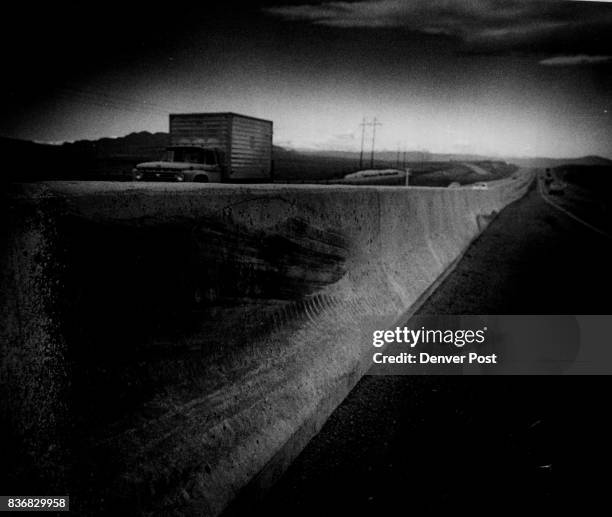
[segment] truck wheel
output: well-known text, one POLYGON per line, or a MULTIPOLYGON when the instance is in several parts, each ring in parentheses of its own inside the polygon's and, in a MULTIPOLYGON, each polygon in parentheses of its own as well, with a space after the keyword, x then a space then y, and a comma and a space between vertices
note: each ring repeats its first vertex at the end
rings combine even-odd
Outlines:
POLYGON ((199 183, 208 183, 208 177, 204 175, 198 175, 200 176, 196 176, 193 181, 199 183))

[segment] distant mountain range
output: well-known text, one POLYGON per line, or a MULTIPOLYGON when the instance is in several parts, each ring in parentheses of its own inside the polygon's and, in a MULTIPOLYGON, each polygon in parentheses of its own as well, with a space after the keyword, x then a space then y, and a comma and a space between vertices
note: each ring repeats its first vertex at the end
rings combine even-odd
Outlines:
POLYGON ((600 166, 608 166, 612 165, 612 160, 598 156, 583 156, 585 157, 571 158, 543 158, 539 157, 533 158, 509 158, 505 160, 520 166, 525 167, 551 168, 566 165, 600 166))
MULTIPOLYGON (((161 152, 169 143, 169 134, 162 132, 152 133, 144 131, 117 138, 103 138, 96 140, 83 140, 64 144, 60 146, 90 153, 100 158, 149 155, 156 152, 161 152)), ((465 161, 497 161, 502 160, 522 166, 543 167, 552 167, 569 164, 576 165, 612 165, 612 160, 597 156, 589 156, 573 158, 521 157, 505 157, 471 154, 431 153, 424 151, 407 151, 405 161, 412 162, 465 161)), ((289 153, 349 160, 359 162, 359 152, 326 150, 299 148, 291 149, 274 146, 274 152, 282 155, 289 153)), ((382 150, 375 153, 376 160, 387 162, 397 162, 397 151, 382 150)), ((368 163, 370 155, 368 151, 364 156, 364 161, 368 163)), ((399 160, 403 160, 402 153, 399 160)))
MULTIPOLYGON (((612 160, 597 156, 589 156, 573 158, 552 158, 540 157, 530 158, 526 157, 494 156, 471 154, 433 153, 422 151, 407 151, 406 156, 406 162, 446 162, 450 161, 465 162, 492 161, 504 161, 526 167, 554 167, 562 165, 612 165, 612 160)), ((330 151, 298 148, 294 151, 304 154, 349 159, 358 161, 360 153, 347 151, 330 151)), ((390 151, 382 150, 374 154, 377 160, 392 162, 397 162, 397 151, 390 151)), ((367 151, 364 155, 364 162, 368 163, 371 155, 367 151)), ((403 153, 399 155, 400 161, 404 159, 403 153)))
POLYGON ((97 158, 111 158, 127 156, 151 156, 164 150, 169 145, 169 134, 164 132, 151 133, 143 130, 142 132, 132 133, 123 137, 111 138, 103 138, 96 140, 81 140, 69 143, 63 143, 60 147, 71 150, 75 150, 80 153, 87 153, 97 158))
MULTIPOLYGON (((153 133, 145 131, 114 138, 103 138, 96 140, 82 140, 58 145, 38 143, 0 137, 0 149, 5 163, 3 180, 64 179, 100 179, 112 177, 125 177, 136 163, 160 158, 169 141, 169 134, 161 132, 153 133)), ((359 152, 306 149, 290 149, 274 146, 273 150, 275 165, 280 177, 291 179, 312 179, 318 177, 340 177, 347 173, 357 171, 359 164, 359 152)), ((436 162, 447 162, 504 161, 526 167, 555 167, 564 165, 612 166, 612 160, 596 156, 563 159, 539 157, 532 158, 496 157, 468 154, 441 154, 416 151, 410 151, 405 154, 408 167, 417 167, 421 164, 436 162)), ((375 153, 375 166, 395 166, 398 152, 383 150, 375 153)), ((369 166, 370 156, 368 152, 364 156, 364 166, 369 166)))
MULTIPOLYGON (((446 154, 432 153, 425 151, 406 151, 405 156, 406 162, 471 161, 496 160, 500 160, 500 157, 495 158, 486 156, 471 154, 446 154)), ((303 154, 355 160, 359 161, 360 153, 352 151, 341 151, 310 149, 296 148, 295 151, 303 154)), ((380 150, 375 153, 375 159, 389 162, 397 162, 398 158, 397 151, 380 150)), ((364 152, 364 162, 369 164, 370 156, 370 151, 364 152)), ((400 162, 404 161, 404 152, 399 155, 400 162)))

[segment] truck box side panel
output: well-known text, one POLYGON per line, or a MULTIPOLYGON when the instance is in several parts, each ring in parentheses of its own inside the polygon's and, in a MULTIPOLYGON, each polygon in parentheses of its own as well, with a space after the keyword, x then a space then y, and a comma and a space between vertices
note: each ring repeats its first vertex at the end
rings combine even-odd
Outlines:
POLYGON ((229 151, 230 139, 230 124, 231 120, 229 116, 224 114, 179 114, 177 115, 170 115, 170 145, 187 145, 192 144, 219 147, 227 153, 229 151))
POLYGON ((234 115, 232 121, 231 137, 232 143, 232 149, 230 162, 231 172, 230 176, 231 180, 248 179, 265 179, 270 177, 271 169, 272 137, 272 122, 234 115))

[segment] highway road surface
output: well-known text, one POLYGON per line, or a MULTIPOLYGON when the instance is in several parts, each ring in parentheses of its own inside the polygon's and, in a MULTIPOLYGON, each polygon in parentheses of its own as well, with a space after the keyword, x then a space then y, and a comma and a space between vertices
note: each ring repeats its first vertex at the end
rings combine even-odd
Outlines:
MULTIPOLYGON (((482 511, 494 514, 502 510, 531 514, 578 510, 584 513, 602 496, 608 476, 612 430, 607 415, 610 380, 606 377, 451 377, 365 376, 262 502, 256 513, 269 516, 366 514, 375 515, 418 515, 482 511)), ((420 314, 612 314, 609 240, 543 199, 535 184, 529 194, 503 211, 469 249, 455 269, 421 308, 420 314)))

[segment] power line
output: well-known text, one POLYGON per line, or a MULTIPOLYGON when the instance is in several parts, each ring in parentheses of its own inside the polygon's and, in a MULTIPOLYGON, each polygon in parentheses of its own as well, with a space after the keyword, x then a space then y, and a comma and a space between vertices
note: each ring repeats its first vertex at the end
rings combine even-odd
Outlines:
POLYGON ((372 122, 367 122, 364 116, 360 125, 362 128, 361 144, 360 159, 360 163, 359 165, 360 169, 363 168, 364 143, 365 135, 365 130, 366 126, 372 127, 372 145, 370 159, 370 167, 373 168, 374 158, 375 141, 376 133, 376 126, 382 126, 383 123, 377 122, 376 116, 372 122))
POLYGON ((376 126, 382 126, 382 123, 378 122, 377 121, 376 116, 371 124, 373 128, 372 141, 372 145, 370 161, 370 168, 374 168, 374 156, 375 142, 376 130, 376 126))
POLYGON ((169 106, 157 104, 149 101, 143 101, 106 92, 103 92, 85 89, 79 89, 72 87, 66 86, 62 89, 77 93, 107 99, 114 102, 118 102, 129 105, 142 107, 146 109, 150 109, 164 111, 162 112, 178 111, 178 109, 169 107, 169 106))
POLYGON ((73 94, 68 95, 66 92, 59 92, 59 96, 67 100, 80 103, 103 108, 108 109, 151 115, 152 114, 161 114, 164 112, 149 110, 123 105, 78 94, 77 95, 73 94))
POLYGON ((362 169, 363 167, 363 158, 364 146, 365 128, 367 124, 366 121, 365 117, 363 117, 362 122, 360 125, 362 127, 361 142, 361 148, 360 155, 359 168, 362 169))
POLYGON ((59 89, 60 95, 66 98, 88 103, 92 105, 113 109, 151 114, 152 113, 166 115, 171 112, 180 110, 157 104, 146 101, 141 101, 103 92, 96 92, 91 90, 79 89, 72 87, 66 86, 59 89))

